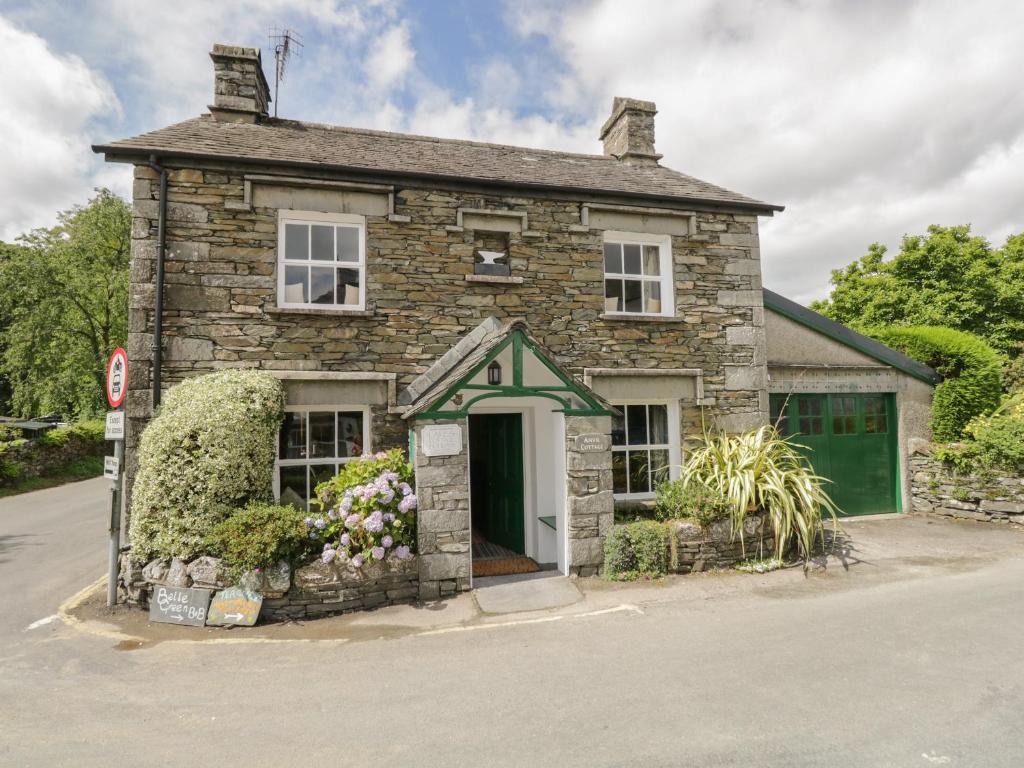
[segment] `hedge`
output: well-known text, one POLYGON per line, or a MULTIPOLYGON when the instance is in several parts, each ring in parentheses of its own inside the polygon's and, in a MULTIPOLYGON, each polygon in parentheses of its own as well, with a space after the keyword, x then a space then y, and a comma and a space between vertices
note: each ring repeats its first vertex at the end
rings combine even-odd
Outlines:
POLYGON ((271 502, 274 459, 284 406, 284 391, 280 382, 270 374, 254 371, 225 371, 192 378, 169 389, 158 412, 143 433, 138 453, 139 463, 131 499, 130 542, 137 558, 174 557, 189 559, 202 553, 204 539, 234 510, 252 501, 271 502))
POLYGON ((667 571, 669 562, 669 527, 663 523, 648 520, 624 524, 613 525, 605 539, 605 572, 608 579, 629 580, 642 576, 651 577, 663 576, 667 571))
POLYGON ((974 417, 990 413, 999 405, 1002 391, 1001 374, 1003 358, 979 336, 949 328, 929 326, 911 326, 868 330, 868 335, 931 367, 945 379, 936 388, 933 400, 931 426, 934 438, 940 442, 960 439, 968 422, 974 417))

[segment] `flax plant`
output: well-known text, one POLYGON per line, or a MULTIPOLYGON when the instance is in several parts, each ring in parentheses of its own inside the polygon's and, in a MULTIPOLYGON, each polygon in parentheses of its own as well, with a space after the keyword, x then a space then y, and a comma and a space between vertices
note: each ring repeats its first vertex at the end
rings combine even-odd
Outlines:
POLYGON ((827 514, 835 524, 837 508, 824 487, 828 480, 815 474, 806 458, 771 426, 765 426, 737 435, 705 435, 703 445, 692 451, 681 472, 683 483, 697 482, 721 491, 727 500, 733 534, 743 542, 744 526, 747 515, 761 510, 767 514, 775 537, 776 557, 782 558, 788 543, 795 540, 806 565, 812 553, 816 539, 822 535, 822 517, 827 514))

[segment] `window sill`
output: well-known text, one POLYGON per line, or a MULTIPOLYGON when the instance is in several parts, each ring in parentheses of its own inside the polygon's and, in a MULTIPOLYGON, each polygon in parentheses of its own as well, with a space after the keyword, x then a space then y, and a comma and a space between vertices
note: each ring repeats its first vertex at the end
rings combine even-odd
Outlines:
POLYGON ((674 316, 651 315, 643 314, 619 313, 603 313, 598 317, 602 320, 609 321, 642 322, 665 323, 680 323, 685 322, 683 318, 674 316))
POLYGON ((523 284, 524 278, 520 276, 481 275, 473 274, 469 274, 465 275, 465 282, 478 283, 503 284, 523 284))
POLYGON ((330 316, 359 317, 372 317, 374 314, 373 310, 347 309, 339 308, 285 307, 271 307, 264 310, 267 314, 284 314, 330 316))

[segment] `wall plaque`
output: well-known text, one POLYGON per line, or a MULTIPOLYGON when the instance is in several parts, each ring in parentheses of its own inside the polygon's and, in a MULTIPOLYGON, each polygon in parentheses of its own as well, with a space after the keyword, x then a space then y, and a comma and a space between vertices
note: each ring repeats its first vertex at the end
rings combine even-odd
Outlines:
POLYGON ((601 452, 610 449, 610 439, 607 435, 597 434, 586 434, 575 437, 575 450, 578 452, 601 452))
POLYGON ((462 452, 463 443, 461 426, 454 424, 449 425, 428 425, 423 427, 421 431, 421 449, 425 456, 431 457, 456 455, 462 452))
POLYGON ((210 589, 180 588, 161 585, 156 585, 150 600, 150 608, 149 617, 150 621, 195 626, 205 626, 211 591, 210 589))

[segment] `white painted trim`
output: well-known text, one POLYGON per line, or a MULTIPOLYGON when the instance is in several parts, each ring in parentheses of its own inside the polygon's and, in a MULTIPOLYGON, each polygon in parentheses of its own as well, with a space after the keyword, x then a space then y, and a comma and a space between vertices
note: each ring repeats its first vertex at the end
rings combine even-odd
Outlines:
POLYGON ((277 280, 277 307, 288 309, 309 309, 330 313, 334 311, 366 311, 367 266, 366 247, 367 233, 365 216, 353 214, 329 213, 280 209, 278 213, 278 241, 276 258, 277 280), (359 296, 359 304, 319 304, 311 302, 285 302, 285 265, 357 269, 360 275, 359 296), (287 223, 296 224, 326 224, 356 226, 359 231, 359 254, 357 262, 324 261, 320 262, 312 259, 285 261, 285 232, 287 223))
POLYGON ((661 290, 662 313, 611 311, 606 310, 603 314, 613 318, 650 317, 665 318, 675 317, 674 276, 674 263, 671 235, 659 235, 608 230, 603 232, 602 245, 602 297, 604 296, 605 280, 609 277, 604 268, 603 244, 610 242, 619 244, 644 245, 655 245, 659 247, 659 268, 661 273, 656 280, 641 275, 631 276, 621 272, 612 274, 620 279, 635 279, 644 282, 658 282, 661 290))
MULTIPOLYGON (((680 413, 678 400, 670 400, 642 398, 618 400, 610 403, 613 407, 629 405, 667 405, 669 465, 669 478, 673 480, 678 479, 682 462, 681 447, 680 413)), ((655 498, 655 491, 647 493, 633 494, 614 494, 615 501, 647 501, 655 498)), ((613 445, 611 449, 612 453, 628 450, 652 450, 651 446, 625 446, 618 449, 613 445)))
MULTIPOLYGON (((284 407, 284 412, 317 412, 321 411, 346 412, 361 412, 363 416, 363 446, 364 455, 373 451, 371 425, 372 417, 370 405, 361 404, 326 404, 288 406, 284 407)), ((344 464, 359 458, 357 457, 325 457, 321 459, 280 459, 280 444, 279 439, 275 449, 275 455, 273 477, 273 492, 275 500, 280 500, 280 486, 279 471, 280 467, 307 466, 313 464, 326 464, 331 463, 344 464)), ((307 423, 307 442, 308 440, 308 421, 307 423)), ((335 420, 335 429, 337 429, 337 420, 335 420)))

